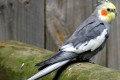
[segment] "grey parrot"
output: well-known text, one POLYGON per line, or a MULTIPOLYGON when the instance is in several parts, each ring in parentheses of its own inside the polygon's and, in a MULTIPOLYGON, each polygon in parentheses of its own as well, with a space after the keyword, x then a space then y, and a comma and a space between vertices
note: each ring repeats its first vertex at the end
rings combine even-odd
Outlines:
POLYGON ((97 54, 99 51, 103 49, 106 42, 109 36, 110 32, 110 27, 111 23, 115 18, 117 14, 115 5, 109 1, 105 1, 107 2, 103 2, 98 6, 97 6, 95 10, 90 17, 85 20, 77 29, 73 34, 60 48, 59 52, 55 55, 47 60, 36 64, 36 66, 46 66, 46 67, 36 74, 27 80, 34 80, 44 76, 45 75, 59 68, 69 62, 73 59, 75 58, 81 61, 90 61, 90 58, 97 54))

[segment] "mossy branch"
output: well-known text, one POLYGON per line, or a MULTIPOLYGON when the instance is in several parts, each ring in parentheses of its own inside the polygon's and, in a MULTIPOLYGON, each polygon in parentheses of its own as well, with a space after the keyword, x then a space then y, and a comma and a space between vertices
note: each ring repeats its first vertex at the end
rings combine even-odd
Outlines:
MULTIPOLYGON (((15 41, 7 41, 5 42, 0 42, 0 80, 25 80, 32 76, 33 75, 38 72, 38 68, 40 67, 35 67, 34 65, 39 62, 44 60, 54 55, 54 52, 53 52, 33 46, 23 43, 15 41)), ((120 71, 115 70, 100 66, 95 64, 87 63, 77 63, 73 61, 59 69, 39 79, 40 80, 120 80, 120 71)))

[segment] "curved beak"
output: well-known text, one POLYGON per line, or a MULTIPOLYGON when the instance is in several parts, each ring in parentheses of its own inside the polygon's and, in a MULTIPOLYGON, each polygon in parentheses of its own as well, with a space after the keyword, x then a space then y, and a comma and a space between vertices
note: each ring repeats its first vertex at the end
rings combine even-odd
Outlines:
POLYGON ((117 10, 114 11, 114 12, 117 17, 117 10))

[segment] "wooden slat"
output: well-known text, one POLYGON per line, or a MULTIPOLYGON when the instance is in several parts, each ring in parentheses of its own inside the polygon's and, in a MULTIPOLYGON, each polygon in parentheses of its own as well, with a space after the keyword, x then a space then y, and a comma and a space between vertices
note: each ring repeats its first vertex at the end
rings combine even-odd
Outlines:
MULTIPOLYGON (((117 57, 118 65, 117 63, 118 69, 119 71, 120 69, 120 0, 116 0, 117 13, 118 13, 117 17, 116 18, 116 23, 117 31, 116 29, 117 35, 116 40, 117 38, 117 48, 116 46, 117 50, 117 55, 118 59, 117 57)), ((113 27, 114 27, 114 26, 113 25, 113 27)), ((114 39, 113 38, 113 40, 114 40, 114 39)))
POLYGON ((0 2, 2 7, 3 5, 3 10, 1 6, 0 22, 1 23, 0 26, 1 27, 0 32, 1 33, 0 36, 0 40, 9 40, 11 39, 27 43, 31 44, 44 48, 44 0, 3 0, 1 1, 0 2))
POLYGON ((11 39, 14 37, 12 36, 13 32, 11 22, 12 24, 11 20, 14 19, 9 16, 12 16, 8 6, 9 6, 7 2, 7 0, 0 0, 0 41, 11 39), (8 25, 9 25, 9 26, 8 27, 8 25))

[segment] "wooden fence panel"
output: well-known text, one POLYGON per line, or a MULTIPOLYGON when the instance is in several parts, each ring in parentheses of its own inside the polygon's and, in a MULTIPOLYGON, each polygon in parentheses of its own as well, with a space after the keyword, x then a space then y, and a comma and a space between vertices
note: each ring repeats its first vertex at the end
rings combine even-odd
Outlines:
POLYGON ((1 41, 6 40, 15 40, 31 44, 44 48, 44 0, 0 0, 0 7, 1 5, 0 13, 1 11, 0 16, 0 39, 1 41))
POLYGON ((7 6, 7 0, 0 0, 0 41, 3 41, 4 40, 12 39, 13 36, 12 36, 12 32, 14 32, 12 31, 11 26, 8 27, 8 25, 10 24, 9 21, 10 21, 10 19, 8 19, 9 15, 11 15, 11 14, 9 14, 10 13, 8 9, 8 6, 7 6), (9 15, 8 14, 9 14, 9 15), (11 34, 10 34, 11 33, 11 34))

